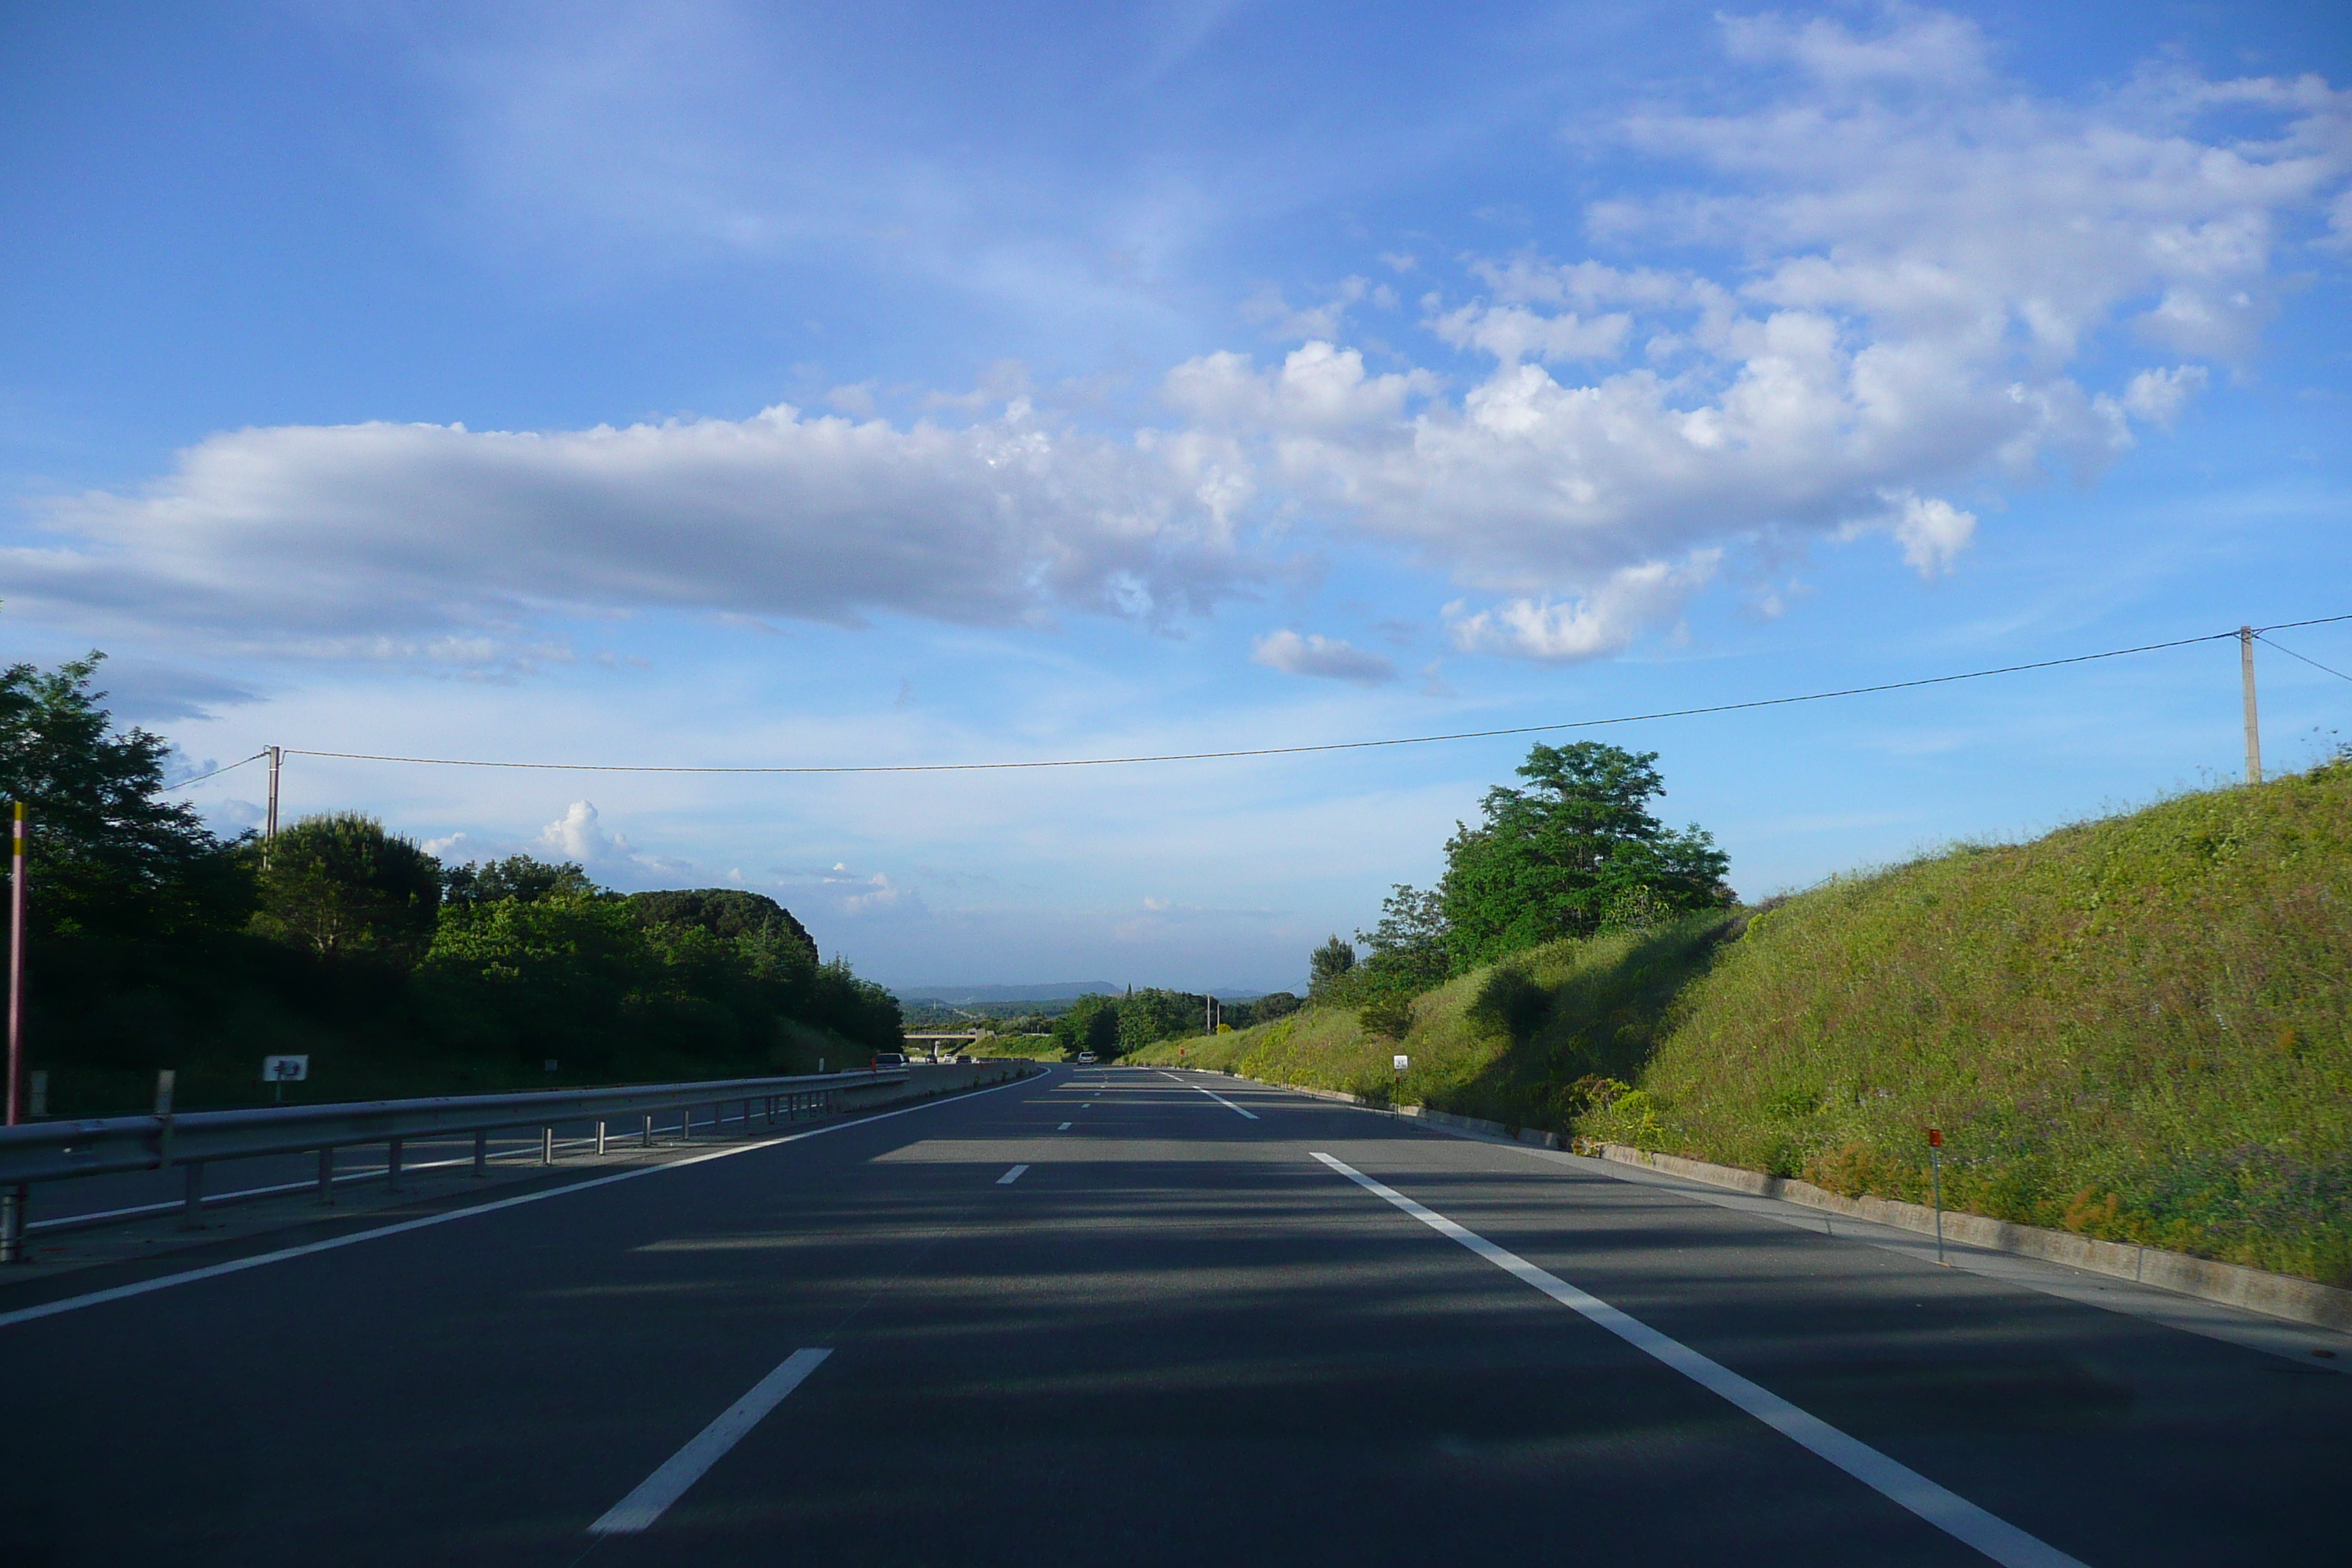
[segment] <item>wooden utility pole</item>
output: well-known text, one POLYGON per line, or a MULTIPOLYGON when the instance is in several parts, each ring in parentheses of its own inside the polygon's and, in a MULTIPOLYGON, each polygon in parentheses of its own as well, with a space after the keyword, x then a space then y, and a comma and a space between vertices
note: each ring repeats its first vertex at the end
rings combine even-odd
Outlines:
POLYGON ((277 745, 268 746, 268 794, 264 838, 263 863, 265 868, 268 866, 270 849, 278 834, 278 821, 279 781, 282 760, 282 748, 277 745))
POLYGON ((2242 650, 2242 670, 2245 749, 2245 773, 2248 785, 2263 783, 2253 652, 2254 628, 2242 625, 2238 634, 2242 650))
POLYGON ((5 1125, 16 1126, 22 1121, 22 982, 26 879, 27 875, 26 807, 21 800, 13 804, 9 942, 6 1006, 7 1083, 5 1096, 5 1125))

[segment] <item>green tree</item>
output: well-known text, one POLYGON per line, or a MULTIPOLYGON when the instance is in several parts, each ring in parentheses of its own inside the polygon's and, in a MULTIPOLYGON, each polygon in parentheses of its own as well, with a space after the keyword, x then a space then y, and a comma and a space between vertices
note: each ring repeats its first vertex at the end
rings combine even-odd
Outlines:
POLYGON ((1647 805, 1664 792, 1654 752, 1632 752, 1601 742, 1580 742, 1561 747, 1536 744, 1517 772, 1529 788, 1494 787, 1482 803, 1484 821, 1476 829, 1460 824, 1447 846, 1448 867, 1439 889, 1453 968, 1458 972, 1521 949, 1566 936, 1582 937, 1600 930, 1613 910, 1637 901, 1649 910, 1684 911, 1727 904, 1732 897, 1723 883, 1729 860, 1703 828, 1666 829, 1647 805))
POLYGON ((512 898, 528 903, 558 895, 600 891, 580 865, 572 862, 548 863, 523 853, 503 858, 445 868, 444 874, 444 901, 450 906, 474 906, 512 898))
POLYGON ((719 937, 732 939, 753 933, 764 933, 764 940, 797 943, 814 964, 820 957, 813 937, 790 911, 772 899, 738 888, 643 892, 627 895, 627 902, 638 920, 646 924, 674 923, 698 926, 719 937))
POLYGON ((1331 1000, 1334 992, 1356 966, 1357 957, 1354 946, 1334 933, 1310 954, 1310 974, 1309 999, 1317 1001, 1331 1000))
POLYGON ((377 819, 354 813, 332 813, 303 818, 268 846, 268 864, 260 875, 262 909, 255 918, 256 930, 325 958, 364 953, 412 964, 433 944, 441 906, 443 879, 439 862, 407 837, 388 834, 377 819))
POLYGON ((1105 1058, 1119 1053, 1119 999, 1094 992, 1081 996, 1054 1021, 1053 1034, 1066 1055, 1089 1050, 1105 1058))
POLYGON ((1451 967, 1447 943, 1449 927, 1441 893, 1399 883, 1383 901, 1381 918, 1373 931, 1356 933, 1370 951, 1362 967, 1376 976, 1375 990, 1403 990, 1414 994, 1436 987, 1447 978, 1451 967))
POLYGON ((31 911, 38 931, 70 937, 163 938, 201 928, 227 929, 242 923, 254 906, 253 879, 231 847, 205 829, 190 806, 160 799, 169 742, 139 727, 118 732, 91 682, 104 655, 94 653, 47 673, 22 662, 0 671, 0 794, 28 805, 31 911))

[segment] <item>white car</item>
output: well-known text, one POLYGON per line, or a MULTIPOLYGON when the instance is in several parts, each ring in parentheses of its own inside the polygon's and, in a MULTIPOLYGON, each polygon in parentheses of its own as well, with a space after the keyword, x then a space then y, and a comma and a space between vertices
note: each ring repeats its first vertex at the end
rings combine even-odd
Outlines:
POLYGON ((1087 1065, 1094 1064, 1097 1059, 1096 1054, 1090 1051, 1080 1052, 1076 1059, 1077 1063, 1081 1065, 1087 1065))

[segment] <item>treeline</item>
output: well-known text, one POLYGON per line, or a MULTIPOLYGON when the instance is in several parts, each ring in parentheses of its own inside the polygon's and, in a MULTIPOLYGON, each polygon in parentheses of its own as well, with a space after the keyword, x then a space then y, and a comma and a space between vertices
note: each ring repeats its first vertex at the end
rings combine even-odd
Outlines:
POLYGON ((166 742, 139 728, 118 731, 92 689, 97 656, 47 672, 21 664, 0 673, 0 791, 27 805, 32 818, 27 966, 28 1066, 50 1072, 52 1109, 61 1115, 136 1108, 156 1068, 178 1070, 183 1104, 233 1103, 258 1099, 260 1058, 276 1053, 312 1057, 307 1098, 458 1091, 539 1084, 839 1068, 899 1045, 899 1005, 887 992, 821 958, 806 929, 775 900, 738 889, 622 894, 595 885, 580 866, 524 857, 451 867, 364 816, 335 813, 299 822, 270 842, 210 834, 189 807, 162 799, 166 742))
MULTIPOLYGON (((1150 1044, 1202 1034, 1206 1026, 1208 996, 1152 987, 1117 995, 1090 994, 1076 1000, 1068 1009, 1051 1019, 1051 1032, 1058 1047, 1070 1055, 1087 1050, 1107 1060, 1150 1044)), ((1302 1000, 1291 992, 1277 992, 1245 1002, 1220 1002, 1222 1028, 1232 1031, 1273 1020, 1299 1010, 1302 1000)))
POLYGON ((1517 772, 1527 787, 1496 786, 1486 793, 1478 826, 1460 824, 1445 847, 1446 868, 1435 889, 1395 885, 1374 928, 1349 942, 1335 933, 1310 954, 1309 1005, 1355 1009, 1368 1032, 1400 1039, 1411 1026, 1412 999, 1475 969, 1564 938, 1652 930, 1696 911, 1731 906, 1737 897, 1725 882, 1729 860, 1701 826, 1670 829, 1649 808, 1664 791, 1655 752, 1633 752, 1602 742, 1580 742, 1561 747, 1536 744, 1517 772))

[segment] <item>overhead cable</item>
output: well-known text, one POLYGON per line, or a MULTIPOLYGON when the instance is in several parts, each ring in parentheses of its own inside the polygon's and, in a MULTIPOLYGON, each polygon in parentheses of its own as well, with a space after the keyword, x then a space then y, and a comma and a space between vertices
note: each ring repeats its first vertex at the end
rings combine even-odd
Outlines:
MULTIPOLYGON (((329 759, 419 765, 593 773, 715 775, 858 774, 1035 770, 1252 758, 1398 747, 1608 727, 1670 719, 1745 711, 1941 685, 2110 659, 2237 637, 2241 632, 2232 630, 2092 653, 1938 676, 1774 698, 1523 726, 1381 739, 1207 752, 995 762, 868 764, 740 766, 525 762, 352 752, 289 747, 284 753, 329 759)), ((2352 613, 2254 628, 2256 633, 2352 621, 2352 613)))

